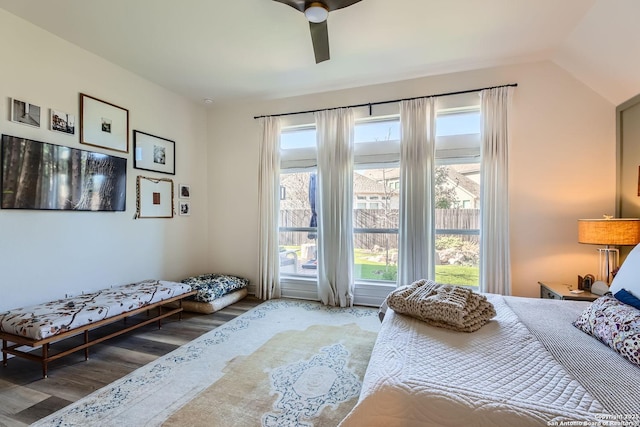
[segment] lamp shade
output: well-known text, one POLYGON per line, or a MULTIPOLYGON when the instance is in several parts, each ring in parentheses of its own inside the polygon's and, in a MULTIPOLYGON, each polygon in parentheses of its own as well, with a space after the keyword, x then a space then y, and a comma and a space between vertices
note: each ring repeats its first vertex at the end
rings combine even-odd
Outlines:
POLYGON ((578 219, 578 242, 588 244, 611 245, 615 246, 626 245, 635 245, 640 243, 640 219, 636 218, 621 218, 617 219, 578 219))

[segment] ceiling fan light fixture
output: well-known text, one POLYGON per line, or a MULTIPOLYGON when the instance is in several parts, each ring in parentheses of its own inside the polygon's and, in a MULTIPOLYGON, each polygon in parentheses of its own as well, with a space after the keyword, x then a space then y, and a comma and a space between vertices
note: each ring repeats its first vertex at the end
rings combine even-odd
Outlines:
POLYGON ((309 22, 314 23, 320 23, 326 21, 329 11, 327 7, 323 3, 317 2, 312 2, 304 11, 305 15, 309 22))

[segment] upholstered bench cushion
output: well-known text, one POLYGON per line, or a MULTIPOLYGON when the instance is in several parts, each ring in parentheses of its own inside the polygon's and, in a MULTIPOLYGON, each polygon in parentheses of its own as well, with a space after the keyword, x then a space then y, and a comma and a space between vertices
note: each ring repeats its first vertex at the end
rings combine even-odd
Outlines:
POLYGON ((116 287, 74 297, 12 310, 0 314, 0 331, 31 338, 37 340, 46 338, 92 323, 190 292, 191 288, 187 284, 167 281, 148 280, 140 282, 116 287))
POLYGON ((222 274, 203 274, 185 279, 181 282, 190 285, 191 289, 197 291, 196 295, 190 299, 201 302, 211 302, 230 293, 247 287, 250 282, 246 279, 240 277, 222 274))

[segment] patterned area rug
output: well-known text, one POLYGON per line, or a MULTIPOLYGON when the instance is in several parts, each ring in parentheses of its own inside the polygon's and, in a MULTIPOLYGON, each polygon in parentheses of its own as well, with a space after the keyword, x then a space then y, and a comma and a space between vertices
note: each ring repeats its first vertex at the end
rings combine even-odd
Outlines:
POLYGON ((69 406, 37 422, 33 426, 243 426, 336 426, 357 402, 363 377, 380 324, 375 309, 360 307, 345 309, 327 307, 317 303, 286 300, 273 300, 265 303, 69 406))

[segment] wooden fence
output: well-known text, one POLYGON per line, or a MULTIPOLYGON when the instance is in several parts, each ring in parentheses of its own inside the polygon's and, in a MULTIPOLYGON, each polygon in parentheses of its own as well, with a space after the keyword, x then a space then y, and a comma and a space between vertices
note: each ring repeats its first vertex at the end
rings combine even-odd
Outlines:
MULTIPOLYGON (((479 230, 479 209, 435 209, 435 223, 436 229, 479 230)), ((354 214, 354 228, 381 229, 398 229, 399 214, 398 209, 385 210, 381 209, 355 209, 354 214)), ((398 234, 381 233, 356 233, 354 244, 356 248, 372 250, 376 247, 388 249, 398 249, 398 234)), ((284 210, 280 212, 280 227, 309 227, 311 216, 311 211, 303 209, 296 210, 284 210)), ((310 243, 310 236, 314 237, 314 233, 302 232, 280 232, 280 245, 293 246, 299 246, 306 243, 310 243)), ((474 242, 478 241, 478 235, 458 235, 461 239, 474 242)))

